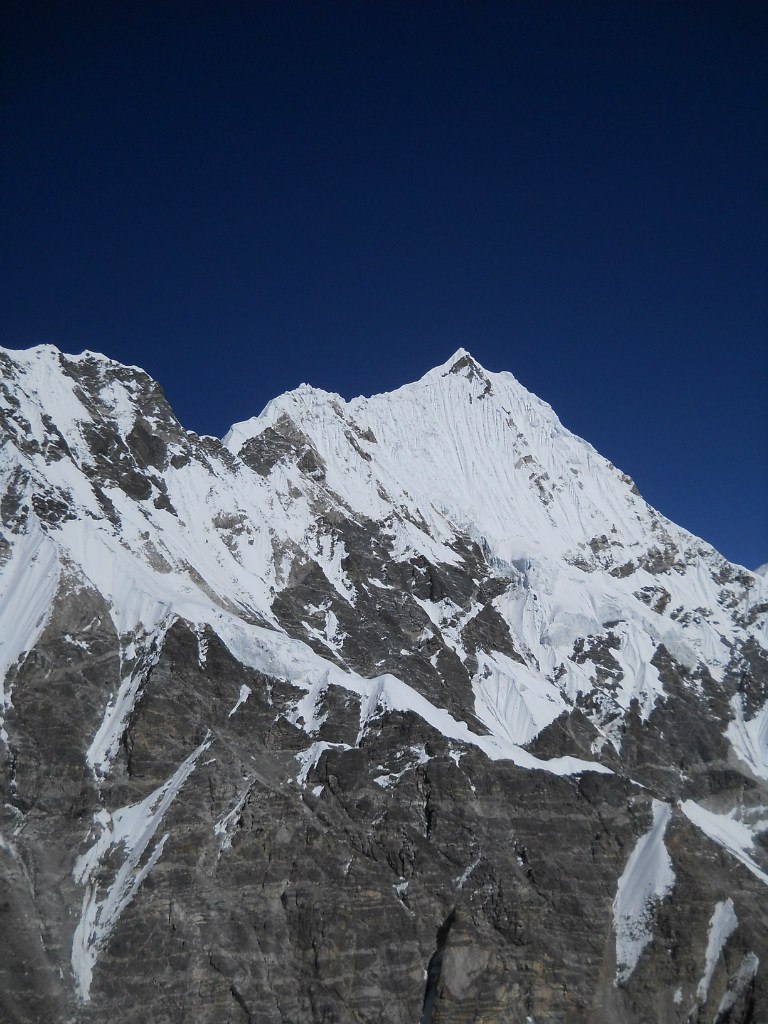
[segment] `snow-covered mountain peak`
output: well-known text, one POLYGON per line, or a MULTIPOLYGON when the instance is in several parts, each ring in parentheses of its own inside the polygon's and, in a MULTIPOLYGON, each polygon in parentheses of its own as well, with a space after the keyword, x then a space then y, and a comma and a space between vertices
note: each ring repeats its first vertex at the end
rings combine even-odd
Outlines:
MULTIPOLYGON (((616 619, 641 620, 653 647, 661 639, 692 667, 701 656, 718 675, 731 658, 731 640, 724 639, 725 618, 713 610, 726 599, 724 584, 713 579, 726 573, 724 560, 706 544, 665 520, 641 498, 633 481, 562 425, 552 408, 525 389, 511 374, 487 372, 463 349, 420 379, 391 392, 347 401, 320 391, 293 392, 271 404, 262 416, 233 428, 226 442, 231 451, 260 468, 285 493, 303 492, 311 505, 320 491, 367 521, 383 525, 389 532, 394 558, 418 557, 445 564, 456 563, 456 534, 475 540, 498 571, 513 577, 521 565, 537 598, 524 613, 531 617, 526 641, 533 651, 556 645, 569 651, 581 632, 604 633, 604 623, 616 619), (681 628, 662 609, 708 608, 710 612, 681 628), (301 460, 306 460, 307 474, 295 474, 301 460), (277 460, 264 462, 268 448, 277 460)), ((635 669, 623 668, 625 676, 642 670, 639 653, 635 669)))
MULTIPOLYGON (((692 670, 699 664, 721 677, 745 631, 764 631, 763 578, 749 577, 752 590, 744 606, 743 580, 714 550, 668 522, 645 503, 630 480, 561 424, 553 410, 506 373, 486 372, 464 348, 416 382, 387 393, 351 400, 304 384, 270 402, 259 416, 233 426, 223 442, 185 432, 165 402, 160 388, 142 371, 90 354, 67 358, 48 345, 21 355, 5 351, 2 415, 7 441, 0 467, 6 488, 7 551, 20 550, 13 536, 35 536, 81 570, 92 585, 109 599, 121 629, 154 628, 170 611, 209 621, 223 610, 321 642, 335 657, 345 657, 340 633, 334 641, 286 610, 289 595, 309 571, 318 574, 320 594, 306 600, 340 622, 372 584, 353 572, 377 573, 382 587, 405 566, 429 566, 431 575, 469 571, 477 581, 489 572, 506 596, 495 598, 493 615, 500 615, 528 667, 544 685, 575 699, 595 682, 573 652, 590 637, 627 652, 611 656, 623 681, 617 707, 626 709, 635 698, 649 714, 661 685, 647 663, 661 643, 692 670), (377 552, 373 568, 366 544, 377 552)), ((454 595, 446 606, 425 604, 428 619, 442 632, 445 617, 479 614, 469 595, 454 595)), ((514 735, 534 736, 543 719, 529 705, 514 735)), ((451 648, 463 659, 471 657, 458 637, 451 648)))
POLYGON ((449 359, 428 371, 420 380, 428 380, 437 379, 450 373, 456 375, 462 375, 470 378, 474 375, 483 374, 487 372, 466 348, 459 347, 449 359))
MULTIPOLYGON (((356 978, 393 960, 408 961, 390 991, 417 991, 398 1020, 416 1020, 436 992, 435 964, 467 994, 470 1017, 500 979, 521 978, 520 948, 534 968, 524 985, 544 984, 523 1011, 565 1020, 578 1006, 605 1006, 605 1020, 640 1023, 651 990, 665 1020, 725 1005, 728 1012, 765 960, 759 898, 768 876, 764 847, 768 762, 768 578, 744 571, 646 505, 632 483, 508 373, 489 373, 463 348, 419 380, 385 394, 351 400, 302 384, 218 440, 183 430, 152 378, 93 353, 70 357, 44 345, 24 353, 0 351, 0 766, 5 765, 0 845, 8 891, 6 937, 23 991, 45 987, 51 997, 34 1019, 110 1020, 113 994, 144 992, 157 1017, 157 978, 146 991, 146 955, 132 956, 136 935, 148 935, 152 962, 173 965, 181 1020, 188 992, 221 992, 198 1019, 213 1020, 268 1006, 264 1024, 310 1018, 318 1006, 328 1019, 383 1019, 381 1011, 323 1001, 342 975, 326 955, 330 935, 356 978), (332 986, 313 1005, 264 999, 270 981, 291 964, 332 986), (357 940, 360 920, 394 921, 393 956, 369 960, 381 936, 357 940), (418 921, 420 960, 402 952, 402 933, 418 921), (541 971, 559 947, 572 973, 541 971), (256 920, 269 946, 242 951, 256 920), (294 915, 296 947, 275 945, 294 915), (336 929, 340 906, 357 918, 336 929), (465 950, 483 951, 467 972, 465 950), (329 891, 328 915, 312 924, 329 891), (177 958, 196 949, 193 968, 177 958), (116 983, 131 962, 137 973, 116 983)), ((491 1014, 505 1020, 525 990, 516 981, 491 1014)))
POLYGON ((4 356, 14 364, 25 367, 28 372, 34 372, 34 368, 47 365, 52 366, 65 367, 69 364, 90 363, 96 365, 101 364, 125 371, 132 371, 150 380, 149 376, 144 369, 135 365, 125 364, 102 353, 87 349, 79 353, 65 353, 52 343, 42 343, 25 349, 11 349, 0 346, 0 356, 4 356))
POLYGON ((327 485, 355 509, 371 518, 385 518, 393 505, 416 504, 420 516, 439 534, 442 519, 486 537, 499 557, 510 560, 538 550, 561 553, 610 529, 618 519, 634 520, 632 485, 590 447, 565 429, 549 406, 521 386, 510 373, 488 373, 462 348, 451 359, 414 382, 392 392, 346 401, 339 396, 304 386, 269 403, 261 415, 234 426, 223 442, 236 455, 248 441, 273 431, 285 416, 306 438, 327 466, 327 485))

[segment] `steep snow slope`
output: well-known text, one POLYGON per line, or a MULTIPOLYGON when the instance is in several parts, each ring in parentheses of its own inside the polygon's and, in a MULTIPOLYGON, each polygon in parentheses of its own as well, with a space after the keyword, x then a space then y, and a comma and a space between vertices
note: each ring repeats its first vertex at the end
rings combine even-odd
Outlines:
MULTIPOLYGON (((476 540, 496 572, 522 585, 499 599, 499 608, 534 667, 548 678, 560 671, 558 686, 571 701, 594 686, 592 677, 579 663, 569 659, 580 639, 605 635, 605 622, 619 622, 610 647, 621 681, 613 698, 622 710, 637 700, 646 719, 663 687, 651 661, 659 642, 692 672, 702 665, 718 680, 731 660, 734 644, 749 634, 765 637, 765 616, 752 621, 749 610, 765 600, 765 592, 755 578, 743 572, 733 590, 728 585, 726 563, 711 547, 665 520, 642 500, 631 480, 562 426, 550 407, 525 390, 510 373, 489 374, 461 349, 447 363, 394 393, 349 402, 305 385, 271 402, 259 417, 234 426, 224 441, 233 454, 245 453, 255 440, 288 421, 301 429, 323 461, 325 486, 351 510, 385 526, 397 560, 417 555, 448 565, 458 561, 454 546, 457 532, 476 540)), ((615 714, 611 704, 602 717, 615 714)))
POLYGON ((305 385, 271 402, 259 417, 234 426, 224 441, 236 454, 247 440, 287 416, 300 426, 326 461, 328 486, 356 510, 372 518, 385 518, 395 506, 404 505, 420 513, 431 530, 444 534, 446 521, 487 541, 494 556, 508 563, 533 556, 559 557, 620 524, 624 541, 642 541, 644 505, 630 493, 626 480, 584 442, 568 432, 547 405, 525 390, 509 373, 490 374, 480 368, 464 350, 459 350, 446 364, 392 393, 349 402, 305 385))

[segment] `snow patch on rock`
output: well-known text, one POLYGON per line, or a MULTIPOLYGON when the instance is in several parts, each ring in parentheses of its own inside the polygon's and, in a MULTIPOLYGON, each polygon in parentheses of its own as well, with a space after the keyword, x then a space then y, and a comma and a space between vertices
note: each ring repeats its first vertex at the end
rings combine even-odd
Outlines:
POLYGON ((738 925, 732 899, 728 898, 717 903, 709 924, 707 946, 705 958, 705 969, 697 988, 697 998, 703 1005, 706 1001, 709 988, 719 958, 728 939, 738 925))
POLYGON ((169 834, 163 836, 142 864, 142 858, 166 813, 195 767, 199 757, 211 744, 207 738, 185 760, 165 783, 140 802, 122 807, 112 812, 103 809, 94 817, 94 826, 99 829, 99 836, 86 853, 78 857, 72 873, 76 881, 85 887, 81 914, 74 934, 71 959, 78 997, 86 1003, 89 999, 94 967, 99 953, 105 946, 120 916, 135 896, 143 881, 161 855, 169 834), (121 849, 124 859, 109 883, 104 888, 104 878, 114 852, 121 849))
POLYGON ((649 831, 639 839, 619 879, 613 907, 617 970, 615 984, 625 983, 635 970, 643 951, 653 938, 652 925, 654 906, 671 892, 675 881, 671 859, 664 843, 664 835, 671 816, 671 807, 662 801, 653 800, 653 823, 649 831))

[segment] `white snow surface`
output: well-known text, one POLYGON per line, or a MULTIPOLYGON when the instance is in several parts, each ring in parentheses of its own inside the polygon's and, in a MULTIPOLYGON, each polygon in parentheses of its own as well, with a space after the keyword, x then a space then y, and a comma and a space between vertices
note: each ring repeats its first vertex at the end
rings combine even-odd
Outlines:
POLYGON ((709 924, 707 947, 705 959, 705 970, 697 988, 697 997, 700 1003, 705 1003, 712 978, 719 958, 728 939, 738 926, 738 922, 732 900, 729 898, 717 903, 709 924))
POLYGON ((728 813, 717 813, 707 809, 692 800, 686 800, 680 802, 680 807, 686 817, 706 835, 725 849, 745 866, 759 880, 768 886, 768 874, 759 867, 753 856, 755 837, 768 829, 768 817, 763 818, 752 824, 738 818, 739 810, 735 809, 728 813))
POLYGON ((738 694, 732 698, 731 706, 735 716, 726 731, 726 736, 729 740, 737 757, 745 763, 760 778, 768 780, 768 700, 751 719, 747 720, 744 713, 744 697, 738 694))
POLYGON ((239 693, 237 701, 229 712, 227 717, 232 717, 236 712, 248 699, 252 692, 250 687, 242 683, 239 693))
POLYGON ((542 674, 516 662, 507 656, 497 652, 490 654, 479 652, 478 657, 479 668, 473 679, 475 698, 475 714, 491 732, 504 737, 512 744, 525 745, 569 707, 557 685, 542 678, 542 674))
POLYGON ((653 822, 649 831, 639 839, 619 879, 613 907, 617 970, 615 984, 623 983, 632 975, 646 946, 651 942, 654 905, 672 891, 675 879, 672 863, 664 842, 664 835, 671 816, 671 807, 662 801, 653 800, 653 822))
POLYGON ((714 1024, 723 1019, 728 1012, 732 1009, 738 999, 745 991, 752 980, 756 976, 760 961, 755 952, 749 952, 743 957, 740 965, 735 973, 729 980, 729 987, 721 999, 713 1019, 714 1024))
POLYGON ((0 740, 7 742, 8 737, 4 727, 5 718, 12 701, 11 686, 6 682, 9 670, 23 659, 24 655, 32 649, 42 633, 50 616, 59 578, 60 566, 55 545, 43 532, 38 523, 34 523, 30 532, 14 541, 9 565, 0 577, 0 740))

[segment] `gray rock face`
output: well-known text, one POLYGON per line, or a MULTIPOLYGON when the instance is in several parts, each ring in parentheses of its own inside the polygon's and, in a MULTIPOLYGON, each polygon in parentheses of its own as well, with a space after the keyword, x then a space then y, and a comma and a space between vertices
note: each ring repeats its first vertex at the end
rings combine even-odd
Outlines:
POLYGON ((12 1022, 96 1022, 488 1024, 758 1023, 768 1020, 768 582, 736 566, 647 507, 632 482, 570 433, 508 374, 489 374, 464 351, 406 389, 354 403, 302 386, 220 441, 187 433, 146 374, 91 354, 71 358, 47 348, 0 355, 0 787, 0 1019, 12 1022))

